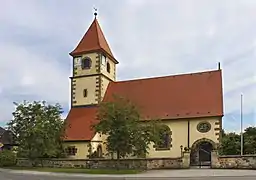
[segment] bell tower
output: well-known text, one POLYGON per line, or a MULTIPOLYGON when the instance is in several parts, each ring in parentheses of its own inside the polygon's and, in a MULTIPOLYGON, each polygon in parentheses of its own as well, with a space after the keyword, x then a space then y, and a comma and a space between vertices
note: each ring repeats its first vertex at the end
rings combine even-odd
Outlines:
POLYGON ((73 71, 71 79, 71 107, 74 107, 90 105, 95 105, 101 102, 105 94, 109 82, 116 80, 116 65, 118 62, 114 57, 108 44, 98 22, 97 18, 97 14, 98 13, 94 12, 95 17, 92 23, 87 31, 77 46, 70 54, 72 56, 73 66, 73 71))

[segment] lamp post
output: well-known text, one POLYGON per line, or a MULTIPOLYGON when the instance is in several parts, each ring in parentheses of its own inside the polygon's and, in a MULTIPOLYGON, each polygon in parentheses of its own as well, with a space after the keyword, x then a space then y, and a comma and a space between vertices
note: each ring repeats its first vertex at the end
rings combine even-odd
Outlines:
POLYGON ((180 146, 181 152, 181 156, 183 156, 183 145, 180 146))
POLYGON ((241 112, 240 116, 241 115, 240 120, 241 122, 239 123, 241 123, 240 127, 241 125, 241 157, 243 154, 243 94, 241 94, 241 112))

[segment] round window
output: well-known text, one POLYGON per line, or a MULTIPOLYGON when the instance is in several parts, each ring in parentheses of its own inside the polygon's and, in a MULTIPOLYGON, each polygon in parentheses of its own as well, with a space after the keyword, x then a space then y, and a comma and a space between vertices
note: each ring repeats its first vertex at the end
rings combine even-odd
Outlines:
POLYGON ((200 122, 197 126, 197 130, 202 133, 204 133, 209 132, 211 128, 211 124, 208 122, 200 122))

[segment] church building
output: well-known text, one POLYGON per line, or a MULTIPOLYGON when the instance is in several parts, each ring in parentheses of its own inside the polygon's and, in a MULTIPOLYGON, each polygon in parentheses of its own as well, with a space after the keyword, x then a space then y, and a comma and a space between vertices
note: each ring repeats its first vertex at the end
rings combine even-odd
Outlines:
POLYGON ((191 164, 197 163, 201 157, 201 161, 210 161, 210 156, 212 149, 216 148, 220 140, 222 127, 223 107, 222 72, 220 66, 214 70, 201 72, 142 79, 119 81, 116 80, 116 69, 119 62, 112 53, 111 49, 104 36, 103 32, 95 15, 95 18, 87 31, 75 49, 70 54, 72 57, 73 71, 71 79, 71 108, 66 119, 67 124, 65 142, 65 147, 69 158, 76 159, 85 159, 95 154, 103 158, 111 158, 106 155, 106 148, 104 142, 107 138, 102 135, 94 132, 91 125, 97 122, 96 115, 100 102, 110 100, 113 94, 121 96, 130 100, 140 107, 141 111, 142 120, 147 120, 156 118, 161 119, 169 131, 169 142, 159 146, 152 143, 146 158, 172 158, 181 157, 184 150, 190 150, 191 154, 191 164))

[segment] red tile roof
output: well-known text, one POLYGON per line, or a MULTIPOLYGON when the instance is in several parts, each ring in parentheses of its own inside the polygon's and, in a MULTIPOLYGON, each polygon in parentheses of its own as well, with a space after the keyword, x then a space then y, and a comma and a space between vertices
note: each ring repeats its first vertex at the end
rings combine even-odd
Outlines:
POLYGON ((81 107, 71 108, 71 109, 66 119, 66 135, 65 139, 66 141, 85 140, 91 140, 93 137, 95 133, 91 127, 93 124, 97 123, 96 116, 98 107, 96 106, 93 106, 89 107, 81 107))
MULTIPOLYGON (((103 101, 111 101, 114 94, 122 96, 131 100, 139 107, 139 110, 144 120, 155 118, 168 119, 176 119, 187 118, 202 117, 223 116, 223 103, 222 80, 221 70, 209 71, 205 72, 179 75, 153 78, 115 82, 111 82, 108 87, 103 101)), ((80 108, 72 108, 69 113, 67 120, 71 126, 67 131, 67 140, 89 140, 93 137, 94 133, 89 127, 96 122, 97 107, 82 107, 80 108)))
POLYGON ((104 35, 96 18, 94 20, 85 34, 77 46, 70 54, 70 55, 75 56, 80 55, 86 52, 89 52, 98 50, 102 50, 106 53, 117 63, 118 63, 114 57, 108 44, 104 35))
POLYGON ((151 118, 171 119, 199 117, 218 116, 223 116, 223 104, 222 81, 221 69, 215 71, 211 71, 196 73, 179 75, 162 77, 116 82, 111 82, 108 87, 104 100, 105 101, 111 101, 113 93, 124 97, 130 100, 139 107, 140 112, 145 120, 151 118))

